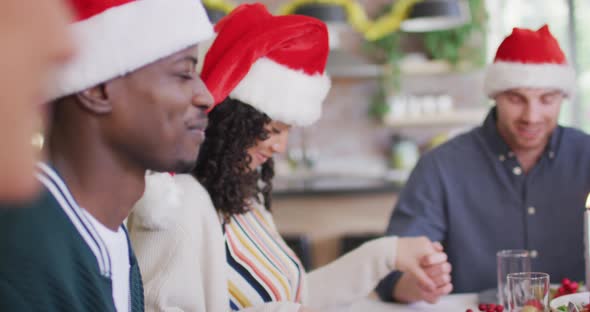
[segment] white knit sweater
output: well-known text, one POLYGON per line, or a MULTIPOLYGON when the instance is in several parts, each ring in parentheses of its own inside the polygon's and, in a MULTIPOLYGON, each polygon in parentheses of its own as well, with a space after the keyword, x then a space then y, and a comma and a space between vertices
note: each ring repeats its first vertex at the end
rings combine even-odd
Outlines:
MULTIPOLYGON (((226 271, 227 267, 221 223, 206 190, 190 175, 151 174, 146 177, 146 190, 143 197, 137 204, 128 222, 130 236, 141 270, 144 281, 146 311, 199 311, 216 312, 230 311, 226 271)), ((303 296, 303 304, 315 308, 327 308, 349 303, 368 295, 382 278, 394 269, 396 244, 396 237, 387 237, 368 242, 352 252, 325 266, 307 274, 303 296)), ((276 302, 242 310, 246 312, 297 312, 301 305, 297 303, 287 302, 276 302)))

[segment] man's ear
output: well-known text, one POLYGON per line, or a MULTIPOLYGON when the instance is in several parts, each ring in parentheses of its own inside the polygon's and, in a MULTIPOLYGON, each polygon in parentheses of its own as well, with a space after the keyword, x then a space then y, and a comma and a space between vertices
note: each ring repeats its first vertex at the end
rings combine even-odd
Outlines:
POLYGON ((80 92, 75 95, 78 101, 83 108, 88 111, 95 114, 107 114, 112 112, 113 107, 108 95, 104 84, 101 84, 94 87, 84 90, 80 92))

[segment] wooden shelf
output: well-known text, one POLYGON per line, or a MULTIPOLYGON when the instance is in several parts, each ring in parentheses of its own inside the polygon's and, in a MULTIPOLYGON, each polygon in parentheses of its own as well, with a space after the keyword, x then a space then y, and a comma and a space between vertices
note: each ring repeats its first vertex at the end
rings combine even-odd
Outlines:
POLYGON ((358 79, 367 78, 376 78, 381 77, 383 72, 382 68, 378 65, 364 64, 366 65, 354 65, 348 66, 340 65, 336 66, 328 67, 327 71, 330 76, 334 78, 354 78, 358 79))
POLYGON ((330 51, 326 69, 329 75, 334 78, 355 78, 359 79, 364 78, 377 78, 383 76, 383 65, 375 64, 363 57, 342 51, 336 50, 330 51))
POLYGON ((422 127, 444 127, 459 126, 478 125, 483 122, 488 111, 487 109, 474 109, 472 110, 457 110, 452 112, 424 115, 415 117, 407 116, 403 118, 393 118, 389 116, 385 116, 383 120, 384 124, 389 127, 399 128, 422 127))

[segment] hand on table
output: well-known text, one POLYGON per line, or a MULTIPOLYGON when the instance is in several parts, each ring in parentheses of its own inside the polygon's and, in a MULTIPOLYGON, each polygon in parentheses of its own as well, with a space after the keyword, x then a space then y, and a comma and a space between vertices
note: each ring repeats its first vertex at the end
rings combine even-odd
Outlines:
POLYGON ((447 256, 443 251, 442 246, 438 243, 432 243, 427 237, 421 237, 411 238, 398 238, 396 267, 398 270, 404 272, 393 289, 393 298, 401 302, 413 302, 423 300, 430 303, 436 303, 441 296, 448 294, 452 291, 451 276, 450 277, 451 265, 447 261, 447 256))

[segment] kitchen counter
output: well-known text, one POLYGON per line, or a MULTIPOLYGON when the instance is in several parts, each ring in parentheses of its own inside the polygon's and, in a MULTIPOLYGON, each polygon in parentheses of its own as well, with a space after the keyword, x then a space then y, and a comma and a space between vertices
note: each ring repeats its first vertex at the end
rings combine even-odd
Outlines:
POLYGON ((297 197, 308 196, 312 197, 323 196, 337 196, 360 195, 381 194, 385 193, 396 194, 402 189, 403 183, 398 181, 394 181, 383 178, 379 178, 344 176, 326 176, 324 177, 300 178, 291 179, 278 177, 273 183, 273 198, 280 198, 297 197))
POLYGON ((370 183, 351 184, 347 185, 343 183, 308 185, 304 187, 278 190, 273 193, 272 210, 277 227, 282 234, 291 237, 301 237, 309 242, 311 250, 311 267, 316 267, 329 263, 341 254, 343 239, 383 234, 396 201, 400 186, 393 183, 381 180, 370 183))

